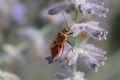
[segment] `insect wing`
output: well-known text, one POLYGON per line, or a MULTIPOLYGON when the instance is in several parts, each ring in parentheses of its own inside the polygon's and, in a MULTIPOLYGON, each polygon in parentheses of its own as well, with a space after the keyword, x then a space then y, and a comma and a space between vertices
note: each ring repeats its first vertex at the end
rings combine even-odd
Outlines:
POLYGON ((61 50, 59 54, 56 58, 58 62, 61 62, 65 60, 66 58, 66 56, 72 48, 72 46, 68 43, 66 42, 63 49, 61 50))

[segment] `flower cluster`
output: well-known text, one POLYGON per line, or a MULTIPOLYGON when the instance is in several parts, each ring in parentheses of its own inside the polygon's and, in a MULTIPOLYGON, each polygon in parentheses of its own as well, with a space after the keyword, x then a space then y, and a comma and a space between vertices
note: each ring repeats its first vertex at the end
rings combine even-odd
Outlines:
POLYGON ((87 2, 84 4, 79 5, 79 11, 83 14, 85 14, 86 13, 95 15, 100 16, 106 17, 106 13, 108 12, 108 8, 103 7, 102 5, 98 5, 94 3, 87 2))
POLYGON ((104 39, 106 39, 106 35, 109 33, 104 29, 99 27, 98 25, 99 23, 95 21, 89 21, 91 22, 80 23, 73 25, 71 29, 72 29, 74 33, 73 34, 74 37, 78 35, 79 35, 80 32, 83 31, 87 32, 90 36, 94 38, 99 40, 104 39))
MULTIPOLYGON (((74 53, 78 54, 77 57, 79 55, 84 61, 87 65, 87 66, 93 70, 93 71, 97 72, 100 65, 104 65, 104 61, 107 59, 104 55, 107 53, 101 49, 96 47, 92 44, 86 44, 80 48, 74 48, 73 53, 74 55, 74 53)), ((71 56, 71 57, 73 57, 68 61, 70 61, 69 64, 71 61, 71 59, 73 60, 76 56, 73 56, 69 54, 70 56, 68 58, 71 56)), ((74 64, 75 64, 77 60, 75 60, 69 65, 74 64)))
MULTIPOLYGON (((72 75, 72 71, 70 67, 66 65, 62 65, 61 68, 64 70, 60 73, 57 73, 56 75, 58 79, 56 80, 71 80, 72 75)), ((85 80, 84 77, 85 74, 83 72, 77 71, 75 75, 75 80, 85 80)))
MULTIPOLYGON (((106 63, 104 62, 107 58, 105 56, 106 52, 103 50, 99 48, 92 44, 87 43, 89 37, 91 37, 98 40, 102 40, 102 39, 106 40, 106 37, 108 33, 108 31, 104 29, 99 26, 99 22, 95 21, 88 21, 80 23, 79 24, 77 20, 70 28, 70 31, 75 39, 79 34, 80 36, 80 44, 76 46, 72 47, 72 46, 66 43, 64 47, 64 51, 60 53, 58 57, 56 58, 58 59, 57 61, 61 63, 66 60, 67 61, 69 66, 72 65, 76 64, 77 61, 79 56, 80 56, 85 63, 86 63, 89 68, 96 72, 97 72, 100 65, 104 65, 106 63)), ((80 17, 81 13, 83 15, 85 14, 99 16, 99 17, 101 16, 106 18, 106 15, 108 11, 108 8, 103 7, 104 4, 101 2, 99 2, 103 4, 98 4, 90 2, 83 0, 71 0, 71 3, 68 2, 63 4, 56 5, 52 8, 49 9, 48 12, 49 15, 53 15, 53 16, 60 13, 60 12, 64 12, 73 11, 77 12, 80 17)), ((66 80, 72 80, 72 70, 70 69, 67 71, 63 69, 63 70, 67 72, 67 77, 63 76, 63 74, 57 74, 57 77, 61 80, 63 80, 59 78, 64 78, 66 80)), ((73 76, 77 78, 74 80, 84 80, 83 75, 84 77, 84 74, 80 72, 76 72, 75 76, 73 76), (82 77, 80 76, 81 74, 82 76, 82 77)))

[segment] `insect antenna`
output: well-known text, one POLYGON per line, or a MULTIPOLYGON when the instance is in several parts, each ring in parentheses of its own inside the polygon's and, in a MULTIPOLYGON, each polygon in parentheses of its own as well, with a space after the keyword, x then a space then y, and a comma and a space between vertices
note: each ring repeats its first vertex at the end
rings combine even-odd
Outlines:
POLYGON ((64 14, 62 10, 62 14, 64 18, 65 22, 65 23, 67 26, 65 29, 69 28, 68 27, 68 24, 64 14))

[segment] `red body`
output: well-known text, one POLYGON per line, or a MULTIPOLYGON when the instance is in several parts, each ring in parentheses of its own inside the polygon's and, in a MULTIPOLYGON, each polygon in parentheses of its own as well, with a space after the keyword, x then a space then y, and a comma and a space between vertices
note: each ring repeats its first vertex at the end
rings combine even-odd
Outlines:
POLYGON ((67 38, 67 33, 63 32, 59 32, 52 43, 50 48, 51 50, 51 55, 54 61, 55 60, 56 60, 58 55, 59 55, 60 52, 63 48, 66 42, 67 38))

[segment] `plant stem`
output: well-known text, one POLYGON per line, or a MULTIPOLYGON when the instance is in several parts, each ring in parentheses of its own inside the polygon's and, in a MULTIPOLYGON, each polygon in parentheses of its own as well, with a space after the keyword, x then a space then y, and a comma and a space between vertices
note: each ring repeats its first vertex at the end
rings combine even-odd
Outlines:
MULTIPOLYGON (((77 68, 77 63, 76 63, 72 65, 72 72, 73 70, 72 80, 75 80, 75 76, 77 68)), ((75 37, 74 42, 75 45, 73 46, 76 47, 77 45, 77 41, 78 43, 77 38, 78 37, 75 37)))
MULTIPOLYGON (((74 80, 75 80, 75 78, 77 67, 77 63, 76 63, 72 65, 72 68, 73 74, 71 79, 74 80)), ((77 10, 76 10, 75 14, 76 12, 76 22, 78 23, 80 20, 80 16, 77 10)), ((78 45, 78 39, 77 35, 74 39, 74 47, 77 47, 78 45)))

